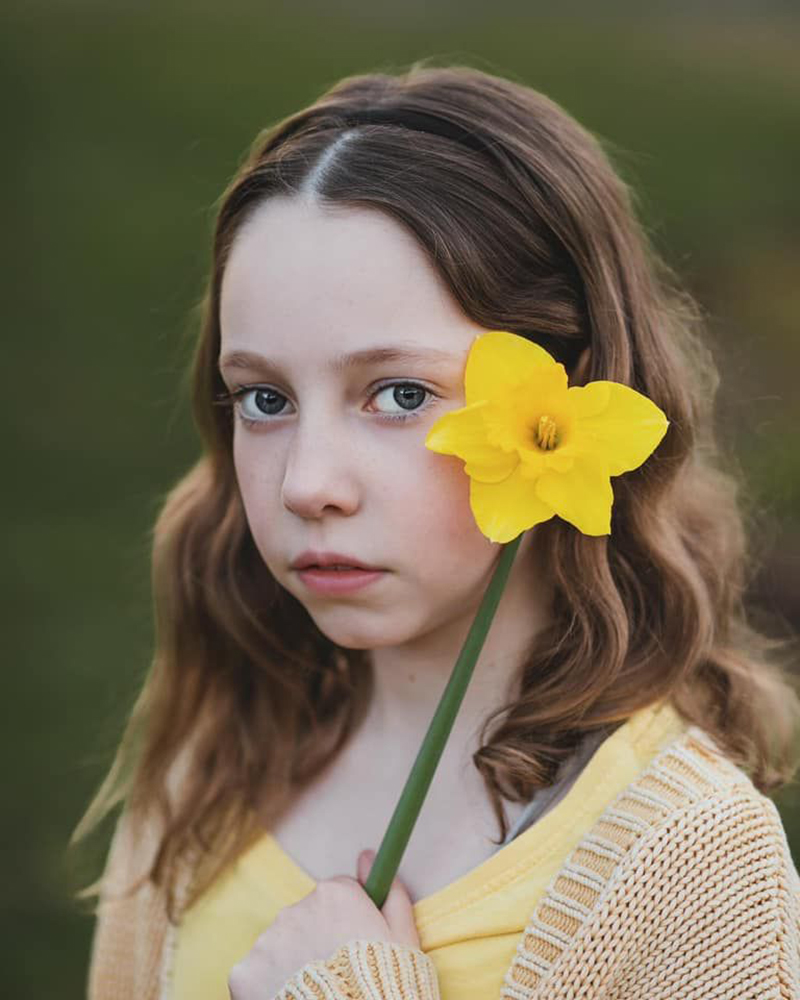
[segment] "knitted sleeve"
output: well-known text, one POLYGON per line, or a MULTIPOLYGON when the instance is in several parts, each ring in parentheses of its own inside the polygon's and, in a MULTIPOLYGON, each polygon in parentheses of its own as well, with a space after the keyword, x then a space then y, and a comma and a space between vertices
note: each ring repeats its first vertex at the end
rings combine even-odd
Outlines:
POLYGON ((642 840, 628 862, 618 871, 597 909, 534 996, 551 1000, 579 995, 587 1000, 614 995, 615 1000, 721 1000, 797 1000, 800 996, 800 879, 793 862, 778 811, 772 801, 752 789, 711 795, 674 814, 669 821, 642 840))
POLYGON ((104 872, 91 948, 88 982, 88 1000, 120 1000, 135 997, 139 1000, 154 1000, 157 994, 162 951, 167 929, 167 918, 161 895, 151 883, 138 884, 158 843, 157 833, 151 824, 133 824, 127 811, 123 811, 116 824, 104 872))
POLYGON ((340 947, 329 960, 309 963, 296 973, 272 1000, 439 1000, 439 989, 435 969, 430 958, 421 950, 392 942, 353 940, 340 947))

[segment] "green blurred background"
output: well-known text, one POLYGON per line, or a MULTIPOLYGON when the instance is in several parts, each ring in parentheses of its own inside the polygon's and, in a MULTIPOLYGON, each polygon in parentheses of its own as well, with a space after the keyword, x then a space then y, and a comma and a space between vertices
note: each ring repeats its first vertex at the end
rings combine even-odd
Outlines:
MULTIPOLYGON (((723 376, 718 409, 721 441, 747 477, 745 501, 752 516, 757 559, 749 599, 753 614, 777 635, 796 630, 800 621, 798 394, 800 262, 800 20, 769 4, 663 11, 604 7, 602 17, 573 4, 556 16, 522 3, 368 4, 315 5, 171 3, 31 3, 6 10, 0 25, 0 98, 4 107, 4 334, 5 503, 3 786, 5 790, 2 989, 14 998, 83 997, 92 922, 69 898, 73 887, 93 875, 107 845, 108 823, 79 859, 64 857, 68 837, 109 763, 126 714, 148 666, 152 639, 148 556, 149 532, 161 498, 194 459, 198 446, 180 383, 208 261, 213 204, 259 129, 305 104, 344 74, 397 69, 423 56, 512 76, 547 93, 614 148, 618 168, 636 190, 651 237, 707 310, 711 342, 723 376)), ((795 855, 800 858, 800 805, 793 785, 776 797, 795 855)))

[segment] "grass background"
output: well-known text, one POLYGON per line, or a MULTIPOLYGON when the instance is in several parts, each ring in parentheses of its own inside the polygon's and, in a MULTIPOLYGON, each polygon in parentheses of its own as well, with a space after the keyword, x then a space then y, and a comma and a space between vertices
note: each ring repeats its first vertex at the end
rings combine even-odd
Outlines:
MULTIPOLYGON (((778 631, 800 624, 800 457, 798 434, 800 175, 800 22, 776 4, 654 8, 604 6, 602 17, 577 4, 560 6, 558 16, 520 3, 366 4, 169 3, 36 3, 7 7, 0 25, 0 98, 4 113, 2 273, 6 314, 3 348, 4 545, 3 786, 4 790, 3 992, 16 998, 83 996, 92 924, 69 896, 106 847, 108 828, 79 863, 64 856, 68 836, 107 767, 124 719, 148 666, 152 639, 148 556, 149 532, 162 495, 193 461, 199 446, 178 384, 188 356, 192 316, 208 266, 213 204, 259 129, 304 105, 344 74, 399 69, 422 56, 505 74, 541 89, 614 147, 618 169, 635 188, 652 239, 705 307, 722 381, 718 408, 721 439, 745 473, 759 556, 750 597, 752 612, 778 631)), ((800 805, 793 784, 776 798, 796 857, 800 856, 800 805)))

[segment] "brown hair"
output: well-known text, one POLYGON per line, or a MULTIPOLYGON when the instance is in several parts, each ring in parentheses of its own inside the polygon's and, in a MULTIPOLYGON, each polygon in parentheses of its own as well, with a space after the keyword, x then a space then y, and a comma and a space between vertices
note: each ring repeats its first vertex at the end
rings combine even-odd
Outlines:
POLYGON ((72 837, 77 841, 123 800, 131 817, 157 811, 163 830, 148 876, 172 892, 177 864, 198 849, 203 862, 189 902, 240 852, 264 832, 254 813, 275 818, 339 751, 364 716, 373 688, 368 654, 337 647, 319 631, 303 607, 275 582, 258 554, 249 531, 232 464, 230 412, 212 404, 225 388, 218 372, 220 286, 227 258, 238 230, 258 205, 272 196, 303 193, 325 202, 384 211, 415 236, 466 315, 485 328, 511 330, 544 345, 570 371, 570 385, 604 378, 630 385, 662 407, 671 424, 655 453, 638 469, 615 479, 611 536, 588 537, 557 517, 537 526, 537 543, 556 586, 552 620, 520 667, 521 697, 487 719, 474 758, 494 805, 502 840, 507 830, 502 800, 527 801, 536 788, 552 783, 558 764, 586 732, 620 722, 665 696, 685 718, 707 730, 762 791, 774 790, 791 778, 798 699, 776 652, 783 644, 750 624, 744 605, 747 567, 753 568, 737 476, 724 468, 713 430, 713 398, 719 381, 698 308, 654 251, 636 215, 631 192, 612 167, 600 143, 552 100, 522 85, 466 67, 436 68, 417 63, 401 75, 369 74, 345 78, 307 108, 260 134, 221 199, 214 238, 212 268, 193 368, 193 409, 205 452, 167 496, 154 530, 153 569, 156 633, 155 657, 109 774, 72 837), (371 111, 421 125, 410 142, 403 124, 350 124, 352 116, 371 111))

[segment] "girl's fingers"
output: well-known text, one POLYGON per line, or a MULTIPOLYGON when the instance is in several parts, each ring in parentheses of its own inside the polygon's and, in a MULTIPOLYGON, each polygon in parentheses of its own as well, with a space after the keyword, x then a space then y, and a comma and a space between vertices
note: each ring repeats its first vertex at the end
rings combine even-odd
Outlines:
POLYGON ((417 948, 421 947, 414 916, 412 901, 406 888, 399 878, 395 877, 381 911, 391 931, 393 940, 417 948))
MULTIPOLYGON (((406 888, 400 879, 396 877, 392 883, 381 911, 391 933, 393 941, 419 948, 420 942, 413 911, 413 904, 406 888)), ((362 885, 366 882, 376 852, 364 850, 360 853, 357 864, 358 880, 362 885)))
POLYGON ((357 878, 363 887, 368 877, 370 869, 374 860, 375 852, 371 850, 362 850, 358 857, 357 866, 357 878))

